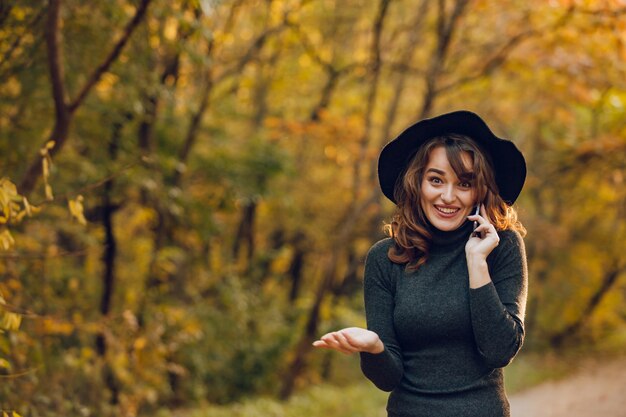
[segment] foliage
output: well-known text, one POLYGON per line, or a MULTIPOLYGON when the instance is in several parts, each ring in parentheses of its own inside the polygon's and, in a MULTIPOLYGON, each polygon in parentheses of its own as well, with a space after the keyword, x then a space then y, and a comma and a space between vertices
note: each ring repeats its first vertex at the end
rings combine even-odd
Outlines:
MULTIPOLYGON (((308 415, 306 416, 355 416, 374 417, 379 416, 384 412, 386 401, 385 393, 376 391, 371 384, 363 382, 338 389, 334 386, 328 385, 318 385, 314 386, 304 394, 297 395, 285 404, 273 399, 265 397, 252 399, 227 406, 210 406, 182 414, 188 417, 203 417, 207 416, 216 417, 254 417, 258 416, 285 417, 308 415)), ((161 417, 169 417, 169 412, 162 410, 161 417)))
POLYGON ((528 180, 517 206, 526 228, 530 278, 526 349, 534 351, 578 345, 596 347, 625 333, 626 213, 625 47, 626 13, 618 0, 506 1, 485 0, 432 2, 420 0, 380 1, 338 0, 110 1, 99 4, 74 0, 22 1, 0 7, 0 286, 0 407, 30 416, 83 415, 152 415, 159 410, 210 403, 216 413, 283 413, 282 406, 268 397, 295 391, 293 414, 348 413, 368 415, 384 397, 363 393, 358 369, 336 356, 310 352, 310 336, 342 325, 364 325, 360 283, 364 256, 393 210, 381 197, 376 184, 376 160, 381 146, 415 119, 462 107, 479 112, 501 136, 512 138, 528 158, 528 180), (344 398, 354 398, 355 411, 333 409, 344 398), (346 387, 336 391, 324 383, 346 387))

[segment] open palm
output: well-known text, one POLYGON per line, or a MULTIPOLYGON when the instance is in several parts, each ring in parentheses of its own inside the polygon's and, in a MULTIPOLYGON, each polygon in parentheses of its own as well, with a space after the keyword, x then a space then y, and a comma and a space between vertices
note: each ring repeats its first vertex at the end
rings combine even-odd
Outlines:
POLYGON ((314 347, 332 349, 347 354, 358 352, 379 353, 384 350, 384 346, 378 335, 374 332, 369 330, 357 327, 349 327, 333 332, 328 333, 324 335, 318 340, 313 343, 314 347))

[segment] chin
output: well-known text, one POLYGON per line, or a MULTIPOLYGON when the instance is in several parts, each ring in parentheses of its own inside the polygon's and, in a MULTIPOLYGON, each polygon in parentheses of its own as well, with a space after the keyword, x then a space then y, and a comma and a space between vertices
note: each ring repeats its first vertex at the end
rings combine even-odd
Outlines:
POLYGON ((443 219, 436 213, 427 213, 427 218, 432 225, 439 230, 444 232, 456 230, 462 226, 466 220, 467 214, 463 213, 464 214, 458 213, 459 218, 451 219, 443 219))
POLYGON ((454 224, 442 224, 439 222, 431 222, 438 230, 446 232, 455 230, 462 226, 462 222, 454 224))

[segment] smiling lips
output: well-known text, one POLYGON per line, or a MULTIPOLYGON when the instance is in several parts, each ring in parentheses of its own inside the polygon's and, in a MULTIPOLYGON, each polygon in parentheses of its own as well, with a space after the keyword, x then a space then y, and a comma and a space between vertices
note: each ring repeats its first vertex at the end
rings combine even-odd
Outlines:
POLYGON ((444 217, 453 217, 459 210, 460 212, 460 208, 441 206, 436 205, 433 207, 435 207, 438 213, 444 217))

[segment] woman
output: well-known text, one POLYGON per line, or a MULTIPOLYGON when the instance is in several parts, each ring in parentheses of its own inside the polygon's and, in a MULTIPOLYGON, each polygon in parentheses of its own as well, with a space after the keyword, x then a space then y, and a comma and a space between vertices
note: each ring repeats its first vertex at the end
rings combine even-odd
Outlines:
POLYGON ((374 244, 367 255, 364 278, 364 289, 367 329, 352 327, 323 335, 313 346, 349 353, 360 352, 362 372, 379 388, 391 392, 387 405, 388 417, 447 416, 509 416, 509 405, 504 389, 502 368, 510 362, 522 346, 527 286, 527 272, 524 245, 520 234, 525 232, 512 206, 521 191, 526 175, 525 159, 512 142, 496 137, 478 115, 467 111, 457 111, 421 121, 410 127, 383 149, 379 159, 379 179, 383 193, 398 206, 396 214, 387 229, 391 237, 374 244))

